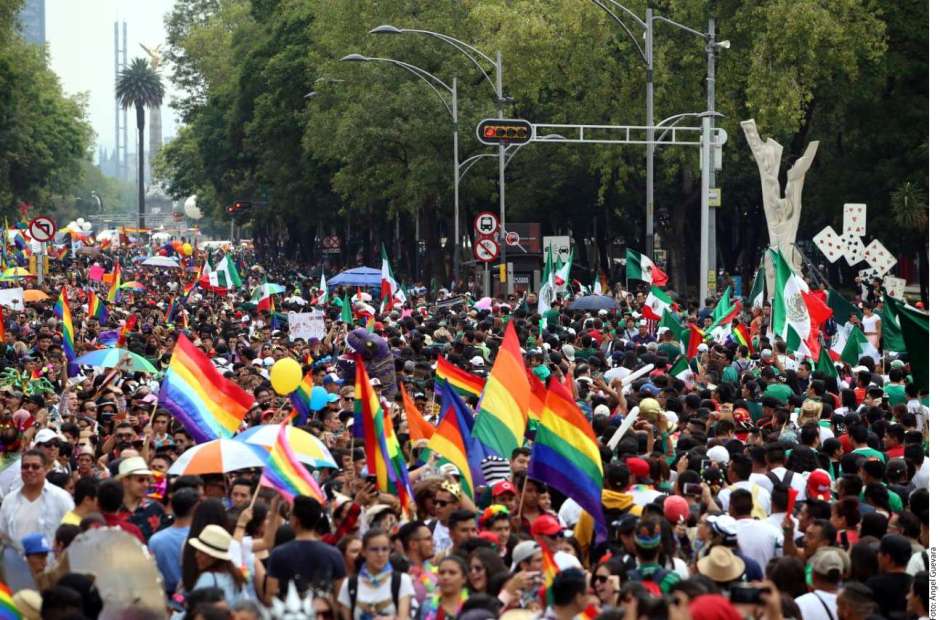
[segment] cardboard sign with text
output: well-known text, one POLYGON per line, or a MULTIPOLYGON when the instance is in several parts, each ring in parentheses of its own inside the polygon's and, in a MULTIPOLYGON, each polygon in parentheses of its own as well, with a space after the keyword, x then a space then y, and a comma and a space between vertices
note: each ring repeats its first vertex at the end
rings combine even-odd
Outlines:
POLYGON ((315 309, 313 311, 301 313, 297 312, 288 312, 289 333, 291 340, 300 338, 306 341, 312 338, 317 338, 321 340, 326 336, 325 323, 323 310, 315 309))

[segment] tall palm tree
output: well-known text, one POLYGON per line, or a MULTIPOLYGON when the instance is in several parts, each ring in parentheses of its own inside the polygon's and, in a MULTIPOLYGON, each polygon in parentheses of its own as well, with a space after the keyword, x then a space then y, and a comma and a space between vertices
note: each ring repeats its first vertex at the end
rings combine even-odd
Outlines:
POLYGON ((134 105, 136 112, 138 136, 137 156, 138 160, 138 203, 139 227, 143 228, 145 224, 144 179, 144 149, 145 107, 153 108, 161 105, 165 92, 158 73, 142 58, 136 58, 119 75, 116 86, 116 97, 121 106, 126 109, 134 105))

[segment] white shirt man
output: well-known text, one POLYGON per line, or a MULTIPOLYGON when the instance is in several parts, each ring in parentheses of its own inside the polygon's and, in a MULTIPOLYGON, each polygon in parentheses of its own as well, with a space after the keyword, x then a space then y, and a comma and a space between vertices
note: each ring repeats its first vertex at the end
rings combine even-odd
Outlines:
POLYGON ((56 531, 63 517, 74 508, 74 502, 68 492, 48 482, 45 478, 49 468, 45 455, 31 449, 21 457, 21 469, 22 485, 3 499, 0 509, 0 535, 6 536, 19 548, 22 538, 31 533, 41 533, 49 540, 54 540, 56 531))
MULTIPOLYGON (((799 473, 793 472, 792 478, 790 484, 791 487, 797 490, 797 494, 796 501, 805 501, 805 492, 806 482, 804 477, 799 473)), ((770 470, 770 472, 776 475, 782 485, 789 470, 782 466, 778 466, 770 470)))
POLYGON ((716 497, 723 511, 728 511, 729 498, 733 491, 739 489, 744 489, 752 493, 761 509, 763 510, 765 515, 770 515, 772 510, 771 505, 771 495, 766 489, 757 483, 747 479, 747 481, 738 481, 720 491, 716 497))

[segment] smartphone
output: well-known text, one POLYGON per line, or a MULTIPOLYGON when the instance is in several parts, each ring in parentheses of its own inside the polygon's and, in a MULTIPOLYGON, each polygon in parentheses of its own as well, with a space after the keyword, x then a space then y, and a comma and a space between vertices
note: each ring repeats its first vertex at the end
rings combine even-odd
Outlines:
POLYGON ((700 465, 700 473, 704 473, 711 466, 711 462, 709 458, 703 458, 700 465))
POLYGON ((730 589, 730 599, 731 603, 744 604, 751 604, 762 605, 763 601, 762 596, 770 592, 769 588, 763 588, 744 586, 732 586, 730 589))
POLYGON ((377 487, 377 476, 373 475, 369 475, 365 477, 365 479, 366 483, 377 487))
POLYGON ((683 495, 702 495, 702 485, 698 483, 684 483, 682 490, 683 495))

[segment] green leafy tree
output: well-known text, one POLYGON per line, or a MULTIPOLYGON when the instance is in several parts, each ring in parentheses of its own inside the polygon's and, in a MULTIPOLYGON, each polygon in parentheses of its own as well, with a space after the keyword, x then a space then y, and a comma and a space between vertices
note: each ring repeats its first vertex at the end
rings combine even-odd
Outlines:
POLYGON ((116 88, 116 96, 120 105, 125 109, 135 107, 138 136, 137 156, 138 160, 138 215, 139 227, 143 228, 145 224, 144 175, 144 144, 145 108, 153 108, 162 105, 164 94, 164 89, 159 76, 143 58, 135 58, 128 67, 124 69, 118 77, 116 88))

